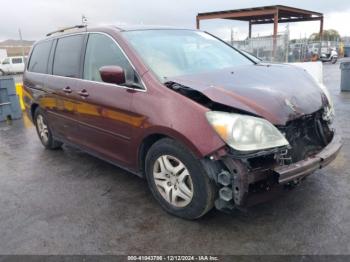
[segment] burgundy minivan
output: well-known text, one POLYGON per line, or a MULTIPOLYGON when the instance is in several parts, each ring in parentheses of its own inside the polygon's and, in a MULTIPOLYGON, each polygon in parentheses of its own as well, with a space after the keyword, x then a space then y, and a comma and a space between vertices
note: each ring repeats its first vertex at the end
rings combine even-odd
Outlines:
POLYGON ((269 64, 263 63, 248 54, 239 51, 217 38, 205 32, 185 29, 136 27, 122 28, 111 26, 92 28, 78 26, 51 33, 33 46, 24 76, 24 97, 26 108, 36 126, 42 144, 48 149, 59 149, 63 143, 71 145, 147 179, 152 194, 166 211, 177 216, 189 219, 200 218, 214 206, 222 211, 245 207, 263 200, 284 188, 293 186, 314 171, 327 165, 335 158, 341 147, 341 143, 332 126, 333 108, 328 92, 305 71, 291 65, 269 64))

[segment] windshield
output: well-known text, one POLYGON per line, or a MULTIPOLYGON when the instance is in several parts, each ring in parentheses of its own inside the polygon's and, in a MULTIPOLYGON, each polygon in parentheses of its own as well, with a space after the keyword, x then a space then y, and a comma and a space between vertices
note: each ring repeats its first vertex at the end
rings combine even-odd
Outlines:
POLYGON ((122 33, 128 40, 145 62, 159 78, 163 81, 168 77, 200 73, 243 65, 253 64, 253 62, 231 47, 212 36, 203 32, 191 30, 142 30, 138 31, 127 31, 122 33))

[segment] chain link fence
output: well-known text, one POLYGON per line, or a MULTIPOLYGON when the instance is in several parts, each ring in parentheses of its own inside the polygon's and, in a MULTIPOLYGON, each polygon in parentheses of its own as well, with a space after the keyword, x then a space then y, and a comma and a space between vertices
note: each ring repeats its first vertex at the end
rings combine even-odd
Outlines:
POLYGON ((311 41, 308 39, 289 40, 288 35, 278 35, 275 40, 275 51, 274 48, 274 39, 272 36, 266 37, 259 37, 248 39, 241 41, 232 41, 231 43, 234 47, 250 53, 264 61, 273 62, 304 62, 317 60, 318 56, 323 53, 328 54, 334 49, 338 52, 339 56, 342 56, 344 52, 344 45, 339 41, 311 41))

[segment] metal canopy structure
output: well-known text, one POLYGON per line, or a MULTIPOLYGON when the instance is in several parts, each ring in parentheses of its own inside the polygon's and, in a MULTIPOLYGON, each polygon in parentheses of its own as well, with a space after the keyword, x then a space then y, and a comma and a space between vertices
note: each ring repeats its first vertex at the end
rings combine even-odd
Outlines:
POLYGON ((311 11, 287 6, 281 5, 275 5, 273 6, 268 6, 251 8, 241 9, 222 11, 199 13, 196 18, 197 29, 200 29, 200 20, 217 19, 225 19, 234 20, 245 21, 249 22, 249 38, 251 38, 252 29, 252 25, 265 24, 274 24, 273 30, 274 46, 275 48, 276 44, 276 39, 278 31, 278 23, 289 23, 293 22, 314 21, 320 21, 320 36, 322 36, 323 30, 323 14, 318 12, 311 11))

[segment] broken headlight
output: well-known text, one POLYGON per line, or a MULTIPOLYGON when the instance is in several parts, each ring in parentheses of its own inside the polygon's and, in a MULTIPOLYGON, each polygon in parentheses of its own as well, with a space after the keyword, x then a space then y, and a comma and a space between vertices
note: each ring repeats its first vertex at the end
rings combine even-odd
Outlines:
POLYGON ((320 83, 319 86, 325 95, 328 101, 328 105, 329 104, 325 109, 324 112, 323 119, 327 121, 332 122, 333 119, 335 115, 333 101, 329 92, 327 88, 324 84, 320 83))
POLYGON ((289 145, 287 140, 277 128, 265 119, 245 115, 214 111, 210 111, 206 113, 207 119, 217 133, 229 146, 238 151, 253 151, 289 145))
POLYGON ((328 123, 332 123, 334 118, 334 112, 333 107, 329 106, 328 106, 324 108, 324 111, 322 116, 323 120, 327 121, 328 123))

